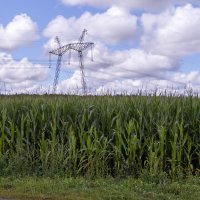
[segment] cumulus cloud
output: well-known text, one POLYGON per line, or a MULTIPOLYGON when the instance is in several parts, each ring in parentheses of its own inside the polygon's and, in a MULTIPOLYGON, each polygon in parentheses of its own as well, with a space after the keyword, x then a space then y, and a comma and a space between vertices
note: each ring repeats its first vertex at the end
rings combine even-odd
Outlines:
MULTIPOLYGON (((75 38, 79 36, 80 32, 85 28, 89 30, 89 32, 87 40, 95 41, 94 58, 94 64, 89 61, 90 52, 85 52, 85 62, 86 76, 88 88, 92 91, 102 92, 111 91, 119 91, 119 93, 124 91, 135 92, 139 89, 155 90, 157 88, 163 90, 171 88, 184 90, 189 84, 195 88, 200 86, 200 71, 180 72, 181 66, 179 59, 186 55, 200 51, 200 33, 198 29, 200 20, 200 9, 189 4, 185 5, 188 1, 179 1, 179 3, 185 6, 180 7, 172 6, 159 14, 144 13, 141 18, 134 16, 131 12, 124 8, 126 3, 135 8, 139 5, 148 7, 153 6, 147 3, 156 1, 105 1, 80 1, 68 1, 68 3, 76 5, 80 3, 85 4, 89 3, 94 6, 113 6, 109 9, 102 13, 93 14, 86 12, 79 18, 74 17, 70 18, 59 16, 51 21, 43 32, 46 37, 51 38, 44 48, 49 49, 55 48, 55 43, 53 46, 53 38, 57 35, 66 43, 73 42, 75 38), (111 44, 127 44, 126 42, 132 42, 136 36, 140 23, 142 26, 141 45, 137 48, 130 47, 125 50, 114 50, 110 51, 108 46, 111 44)), ((73 91, 76 93, 81 91, 81 78, 78 61, 74 54, 72 57, 72 64, 69 68, 75 70, 74 74, 69 78, 60 82, 58 86, 58 91, 65 92, 73 91)), ((169 5, 173 5, 172 1, 159 1, 157 7, 169 7, 169 5)))
MULTIPOLYGON (((98 43, 95 48, 94 55, 95 60, 93 64, 89 59, 90 54, 86 54, 85 61, 85 67, 87 84, 90 92, 97 93, 117 92, 120 93, 126 91, 130 93, 135 93, 140 89, 150 91, 150 90, 155 91, 155 89, 159 89, 161 91, 165 91, 166 89, 169 91, 180 90, 184 91, 189 85, 196 89, 200 84, 200 71, 180 72, 180 64, 177 58, 167 56, 163 55, 153 54, 141 49, 131 49, 122 51, 118 51, 110 52, 108 48, 102 44, 98 43)), ((81 93, 81 76, 78 61, 73 60, 70 68, 75 70, 75 73, 69 78, 61 82, 58 87, 60 92, 69 93, 69 91, 73 93, 81 93)))
MULTIPOLYGON (((98 43, 95 48, 94 55, 95 60, 92 63, 89 59, 90 54, 88 53, 85 58, 85 67, 87 83, 89 89, 91 90, 96 89, 101 90, 101 88, 106 88, 110 87, 111 91, 115 87, 119 89, 120 88, 125 90, 129 88, 141 88, 143 84, 147 83, 148 81, 159 80, 171 80, 170 76, 166 77, 166 73, 176 71, 179 67, 179 63, 175 60, 165 56, 148 53, 143 50, 139 49, 134 49, 119 51, 110 52, 107 47, 100 43, 98 43), (120 87, 117 86, 120 85, 120 87)), ((60 91, 67 91, 71 90, 76 91, 78 87, 81 91, 81 78, 78 61, 73 60, 71 64, 70 68, 76 70, 73 76, 59 84, 60 91)))
POLYGON ((130 9, 136 9, 149 10, 153 10, 153 11, 165 9, 172 5, 182 5, 186 3, 191 2, 189 3, 199 4, 199 1, 197 0, 154 0, 111 0, 68 0, 60 0, 66 5, 75 6, 80 5, 82 6, 87 5, 95 7, 101 7, 105 8, 110 7, 114 5, 130 9))
POLYGON ((32 20, 27 14, 19 14, 21 15, 16 15, 11 22, 6 25, 5 28, 1 23, 0 26, 0 49, 5 50, 12 50, 23 45, 28 44, 38 39, 39 37, 37 33, 37 24, 34 22, 32 20))
MULTIPOLYGON (((153 76, 154 78, 155 73, 157 74, 161 73, 165 71, 174 71, 180 68, 180 63, 175 59, 165 56, 151 53, 141 49, 132 48, 127 50, 120 50, 110 51, 108 47, 98 42, 95 46, 93 54, 94 58, 94 62, 91 62, 90 57, 91 56, 90 52, 85 52, 84 57, 85 55, 85 66, 87 71, 90 75, 95 76, 98 78, 110 79, 115 78, 119 78, 124 76, 126 77, 141 76, 139 77, 148 76, 153 76)), ((79 69, 79 66, 77 53, 73 52, 72 53, 71 65, 67 66, 67 61, 62 64, 67 67, 75 70, 79 69)))
POLYGON ((88 34, 88 40, 98 40, 103 42, 107 44, 116 44, 122 42, 133 42, 136 35, 137 29, 137 17, 133 15, 127 11, 121 8, 117 7, 113 7, 102 13, 97 13, 93 15, 89 12, 85 12, 80 18, 70 17, 72 18, 66 18, 62 16, 58 16, 50 22, 44 31, 44 36, 51 38, 55 37, 57 35, 66 42, 70 42, 74 41, 74 39, 78 38, 83 29, 85 28, 89 31, 88 34))
POLYGON ((141 45, 146 49, 154 53, 158 54, 172 56, 170 57, 177 56, 182 56, 194 53, 200 53, 200 31, 198 27, 200 27, 200 7, 194 7, 190 4, 183 7, 172 8, 160 14, 143 14, 141 19, 144 30, 144 34, 141 39, 141 45))
MULTIPOLYGON (((103 45, 99 43, 100 44, 96 44, 94 52, 95 63, 90 62, 86 63, 88 64, 88 70, 92 69, 94 70, 95 68, 94 74, 96 71, 100 71, 104 77, 105 77, 108 72, 109 75, 109 71, 112 75, 121 76, 131 76, 135 75, 140 76, 146 76, 150 75, 148 76, 154 76, 155 73, 157 73, 165 71, 173 71, 178 69, 179 67, 179 62, 178 62, 172 58, 170 58, 166 56, 155 54, 150 53, 145 51, 141 49, 138 49, 132 48, 128 50, 125 50, 110 52, 108 48, 103 45)), ((109 77, 110 78, 113 76, 109 77)))
MULTIPOLYGON (((200 82, 200 72, 193 71, 188 73, 180 72, 174 72, 166 73, 166 77, 154 78, 142 77, 124 78, 108 79, 103 81, 96 77, 87 76, 87 81, 88 89, 89 93, 94 94, 96 93, 101 94, 111 93, 112 94, 119 94, 126 93, 130 94, 133 93, 137 93, 140 89, 144 93, 155 92, 156 89, 159 92, 172 92, 177 91, 178 93, 183 92, 187 90, 192 88, 196 91, 200 92, 199 90, 200 82), (195 76, 196 80, 194 78, 195 76)), ((67 93, 82 94, 82 90, 80 76, 77 70, 74 75, 68 79, 61 82, 58 86, 58 92, 63 93, 67 93)))
POLYGON ((11 89, 15 91, 20 91, 23 89, 31 89, 39 87, 38 82, 46 80, 48 77, 48 70, 43 66, 39 64, 34 64, 30 62, 27 58, 23 58, 19 61, 14 60, 10 54, 2 53, 0 53, 0 90, 1 88, 6 86, 6 88, 11 90, 11 89))

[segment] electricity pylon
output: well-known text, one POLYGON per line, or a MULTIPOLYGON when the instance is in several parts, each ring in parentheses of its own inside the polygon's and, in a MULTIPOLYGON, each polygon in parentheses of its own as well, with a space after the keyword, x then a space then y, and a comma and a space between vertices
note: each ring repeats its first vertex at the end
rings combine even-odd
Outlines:
POLYGON ((49 52, 49 62, 51 67, 51 54, 57 55, 58 56, 57 61, 55 74, 53 86, 53 93, 56 93, 58 81, 60 72, 62 57, 69 49, 69 46, 68 45, 64 45, 67 47, 65 48, 62 47, 59 39, 57 35, 55 39, 58 45, 58 48, 49 52))
MULTIPOLYGON (((57 55, 58 56, 56 69, 54 81, 53 88, 53 93, 57 92, 56 91, 59 77, 62 58, 62 57, 68 50, 69 52, 69 62, 70 64, 71 50, 77 51, 78 53, 80 66, 81 76, 81 82, 84 95, 88 94, 87 93, 87 88, 85 75, 84 60, 83 55, 83 51, 89 48, 91 48, 91 51, 93 51, 94 43, 90 42, 85 42, 84 44, 84 38, 87 33, 87 31, 88 30, 84 29, 79 39, 79 42, 77 43, 72 43, 62 46, 58 37, 56 37, 56 41, 58 45, 58 48, 49 52, 50 60, 50 66, 51 64, 51 54, 57 55)), ((93 60, 93 55, 92 58, 93 60)))
MULTIPOLYGON (((83 55, 83 51, 89 48, 91 48, 91 52, 93 52, 94 43, 90 42, 84 42, 85 35, 87 34, 87 30, 85 29, 84 29, 79 39, 78 43, 73 43, 69 45, 71 45, 70 48, 71 49, 77 51, 78 53, 79 61, 81 76, 81 81, 83 93, 85 95, 87 95, 87 87, 85 74, 84 59, 83 55)), ((69 59, 70 61, 71 51, 72 50, 70 50, 69 55, 69 59)), ((93 54, 91 54, 91 60, 93 60, 93 54)))

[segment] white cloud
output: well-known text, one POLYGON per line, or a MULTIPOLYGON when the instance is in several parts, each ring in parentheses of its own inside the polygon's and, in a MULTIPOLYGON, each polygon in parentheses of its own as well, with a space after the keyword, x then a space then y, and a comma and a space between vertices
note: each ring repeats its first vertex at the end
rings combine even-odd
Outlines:
POLYGON ((44 31, 44 36, 51 38, 55 37, 57 34, 65 42, 71 42, 77 39, 85 27, 88 31, 88 40, 95 40, 93 41, 99 40, 105 43, 110 44, 114 44, 122 42, 133 42, 136 35, 137 29, 137 17, 131 14, 127 11, 121 8, 116 7, 112 7, 103 13, 97 13, 93 15, 89 12, 85 12, 80 18, 70 17, 72 18, 66 18, 62 16, 58 16, 50 22, 44 31))
POLYGON ((101 77, 104 79, 113 80, 111 79, 122 78, 147 77, 145 76, 152 77, 157 76, 166 71, 173 71, 178 69, 179 63, 175 60, 165 56, 160 55, 152 54, 140 49, 129 49, 129 50, 109 52, 107 48, 101 44, 96 44, 94 53, 95 63, 89 62, 86 63, 86 68, 91 75, 97 77, 101 77))
POLYGON ((21 15, 16 15, 11 22, 7 24, 8 25, 4 27, 1 23, 0 26, 0 49, 7 50, 12 50, 23 45, 28 44, 38 39, 39 37, 37 34, 37 24, 31 20, 31 18, 26 14, 19 14, 21 15))
MULTIPOLYGON (((101 94, 111 93, 111 94, 132 93, 137 93, 140 89, 144 93, 155 92, 156 89, 159 92, 163 92, 167 91, 168 93, 176 91, 180 93, 184 92, 187 89, 193 88, 196 91, 200 92, 199 88, 200 84, 200 73, 193 71, 189 73, 177 72, 166 73, 166 77, 158 79, 154 78, 150 79, 147 77, 141 78, 139 77, 122 79, 118 78, 112 80, 108 79, 103 81, 97 77, 87 77, 87 81, 88 89, 89 93, 94 94, 96 93, 101 94), (197 80, 193 79, 194 77, 194 73, 197 80)), ((74 75, 70 78, 61 82, 58 86, 58 92, 63 93, 67 93, 82 94, 82 91, 79 72, 77 70, 74 75)))
POLYGON ((158 79, 154 78, 150 79, 147 77, 142 78, 138 77, 136 77, 133 79, 127 79, 129 78, 122 80, 118 79, 106 82, 102 85, 98 85, 100 86, 95 89, 99 93, 103 92, 106 93, 107 91, 112 93, 116 92, 120 94, 121 93, 125 92, 132 93, 137 93, 138 90, 142 90, 143 93, 148 92, 155 92, 155 90, 158 90, 158 92, 163 92, 167 91, 168 93, 171 92, 177 91, 179 93, 183 92, 188 89, 192 88, 197 91, 200 92, 199 88, 200 84, 200 73, 196 71, 192 71, 188 73, 180 72, 170 72, 165 73, 165 77, 158 79))
POLYGON ((73 6, 80 5, 82 6, 87 5, 95 7, 101 7, 105 8, 110 7, 114 5, 130 9, 136 9, 151 10, 155 11, 156 10, 160 10, 165 9, 170 6, 173 5, 182 5, 189 2, 190 3, 199 4, 199 1, 197 0, 122 0, 124 1, 120 0, 61 0, 64 4, 73 6))
POLYGON ((62 93, 62 92, 65 93, 77 93, 81 91, 81 86, 80 75, 80 71, 78 70, 76 70, 73 75, 69 78, 60 82, 58 85, 57 90, 57 92, 62 93))
MULTIPOLYGON (((143 29, 143 34, 141 37, 141 47, 124 50, 114 50, 110 51, 106 45, 122 43, 133 41, 136 37, 136 33, 138 29, 138 18, 132 14, 126 9, 122 8, 122 4, 128 4, 135 8, 138 7, 132 4, 137 3, 149 7, 155 5, 148 5, 148 1, 115 1, 117 6, 113 6, 114 1, 71 1, 71 4, 89 3, 100 6, 107 6, 106 2, 113 7, 102 13, 93 14, 86 12, 79 18, 74 17, 70 18, 59 16, 50 22, 44 31, 44 35, 50 39, 46 46, 48 50, 54 48, 53 43, 53 38, 57 35, 66 43, 74 41, 79 35, 83 28, 89 29, 88 40, 95 41, 94 56, 95 62, 91 63, 89 60, 90 53, 86 51, 85 64, 87 84, 89 89, 99 92, 104 91, 124 91, 135 92, 139 89, 155 90, 157 88, 163 91, 168 88, 185 90, 189 83, 196 89, 200 84, 200 72, 196 71, 184 72, 177 72, 181 67, 179 59, 186 55, 200 51, 200 31, 198 30, 200 19, 200 9, 189 4, 182 7, 171 7, 166 11, 159 14, 143 14, 141 18, 143 29)), ((75 73, 69 78, 59 83, 58 87, 58 91, 67 93, 70 91, 76 92, 81 90, 81 79, 77 57, 75 61, 74 53, 72 56, 72 64, 70 68, 75 70, 75 73)), ((173 4, 172 1, 160 1, 160 5, 156 5, 161 9, 161 4, 166 7, 173 4)), ((188 1, 181 1, 182 5, 188 1)))
MULTIPOLYGON (((84 59, 86 72, 88 76, 96 77, 98 79, 107 80, 111 80, 119 78, 126 78, 145 77, 149 77, 160 76, 163 72, 170 71, 176 71, 180 66, 176 59, 170 58, 166 56, 149 53, 141 49, 135 49, 133 48, 128 50, 114 51, 111 52, 106 46, 99 42, 95 44, 94 53, 94 62, 91 62, 90 57, 90 52, 86 52, 84 55, 84 59)), ((79 66, 77 53, 73 52, 72 53, 71 65, 67 67, 67 62, 64 62, 62 65, 73 70, 78 70, 79 66)), ((68 57, 64 58, 65 59, 68 57)))
MULTIPOLYGON (((85 65, 86 77, 88 88, 92 90, 96 89, 100 90, 102 88, 110 88, 111 91, 114 88, 120 88, 124 90, 128 89, 129 91, 132 88, 137 89, 147 82, 150 81, 165 79, 166 73, 176 71, 179 65, 176 61, 165 56, 151 54, 139 49, 132 49, 128 50, 111 52, 101 43, 97 43, 95 48, 94 55, 95 60, 93 64, 89 59, 90 54, 88 53, 85 58, 85 65)), ((71 89, 76 92, 77 88, 81 89, 81 78, 78 61, 72 60, 72 66, 69 68, 76 70, 73 76, 59 84, 59 91, 68 91, 71 89)), ((170 75, 167 79, 170 79, 170 75)))
MULTIPOLYGON (((183 91, 189 84, 195 88, 200 87, 200 72, 196 71, 186 72, 179 72, 178 70, 180 66, 176 58, 172 57, 168 57, 163 55, 153 54, 140 49, 133 49, 121 51, 117 51, 111 52, 102 44, 98 43, 95 48, 94 55, 95 60, 93 64, 89 59, 89 52, 85 58, 85 67, 87 84, 89 91, 98 92, 99 94, 109 92, 116 92, 120 93, 126 91, 130 93, 136 92, 140 89, 151 91, 155 91, 155 89, 159 89, 159 91, 165 91, 166 89, 173 92, 174 90, 183 91)), ((69 78, 59 83, 58 87, 60 92, 69 93, 70 90, 73 93, 81 92, 81 76, 80 74, 78 60, 73 60, 70 68, 75 70, 75 73, 69 78)))
POLYGON ((151 51, 153 53, 164 55, 172 56, 183 56, 189 54, 196 53, 200 53, 200 29, 197 27, 200 27, 200 7, 196 8, 189 4, 187 6, 174 8, 168 10, 163 13, 155 15, 156 14, 143 14, 141 19, 144 29, 144 35, 142 36, 141 43, 144 48, 151 51))
POLYGON ((0 89, 4 88, 6 85, 6 88, 14 91, 14 92, 23 90, 24 89, 36 88, 38 82, 46 80, 48 77, 48 69, 41 65, 37 64, 33 64, 26 58, 24 58, 19 61, 14 60, 11 55, 4 53, 0 53, 0 89))

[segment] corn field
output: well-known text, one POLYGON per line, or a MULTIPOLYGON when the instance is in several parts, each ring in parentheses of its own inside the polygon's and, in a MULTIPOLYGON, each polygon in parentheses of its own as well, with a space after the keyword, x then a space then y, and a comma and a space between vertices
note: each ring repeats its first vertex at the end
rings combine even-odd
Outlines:
POLYGON ((200 100, 194 96, 159 96, 155 95, 149 96, 89 96, 85 97, 75 96, 55 96, 51 95, 37 96, 20 95, 16 96, 0 96, 0 175, 10 174, 47 176, 58 175, 62 175, 70 177, 85 176, 103 177, 110 176, 139 176, 145 169, 151 174, 158 175, 164 172, 172 177, 198 173, 200 165, 200 100))

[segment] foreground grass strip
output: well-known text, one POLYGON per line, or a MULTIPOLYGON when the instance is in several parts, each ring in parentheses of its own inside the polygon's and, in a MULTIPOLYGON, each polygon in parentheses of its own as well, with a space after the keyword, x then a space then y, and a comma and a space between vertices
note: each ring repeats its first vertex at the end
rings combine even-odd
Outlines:
POLYGON ((67 179, 57 178, 53 179, 47 178, 22 178, 18 179, 14 178, 0 178, 0 197, 4 198, 19 199, 58 199, 63 200, 67 199, 76 200, 97 200, 106 199, 104 200, 114 199, 118 200, 123 199, 132 199, 136 200, 155 199, 161 200, 168 199, 178 200, 195 199, 200 199, 200 182, 199 178, 195 177, 183 181, 170 183, 170 181, 163 182, 162 184, 157 184, 153 182, 148 182, 144 180, 140 179, 101 179, 89 180, 80 178, 76 179, 67 179))

